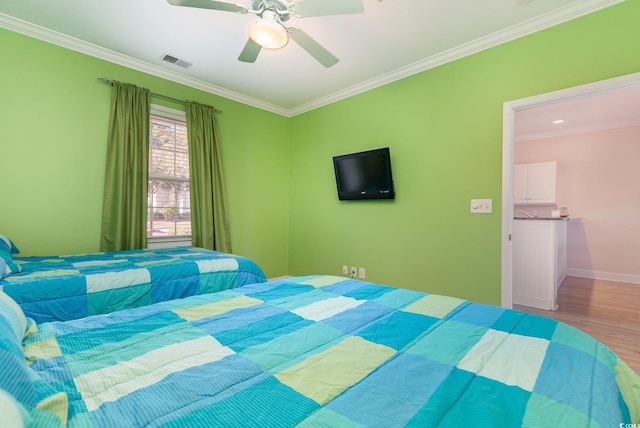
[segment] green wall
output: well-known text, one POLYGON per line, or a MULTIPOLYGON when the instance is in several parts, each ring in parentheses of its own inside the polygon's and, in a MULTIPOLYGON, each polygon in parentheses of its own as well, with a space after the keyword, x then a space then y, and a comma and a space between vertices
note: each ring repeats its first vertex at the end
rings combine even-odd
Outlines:
MULTIPOLYGON (((17 243, 24 255, 44 255, 99 251, 107 133, 111 88, 95 78, 104 77, 144 86, 155 92, 181 99, 188 99, 213 105, 224 111, 219 117, 222 150, 228 189, 233 252, 255 259, 269 276, 284 275, 288 272, 289 147, 287 118, 40 41, 0 29, 0 44, 3 48, 3 65, 0 75, 0 233, 7 235, 17 243)), ((181 105, 152 100, 157 103, 180 109, 181 105)))
POLYGON ((640 71, 640 24, 640 1, 633 0, 459 60, 291 119, 290 274, 326 273, 341 274, 342 265, 366 267, 367 280, 500 305, 502 154, 502 110, 504 102, 640 71), (395 201, 337 201, 331 156, 384 146, 390 146, 397 197, 395 201), (493 213, 488 215, 469 214, 471 198, 493 198, 493 213))

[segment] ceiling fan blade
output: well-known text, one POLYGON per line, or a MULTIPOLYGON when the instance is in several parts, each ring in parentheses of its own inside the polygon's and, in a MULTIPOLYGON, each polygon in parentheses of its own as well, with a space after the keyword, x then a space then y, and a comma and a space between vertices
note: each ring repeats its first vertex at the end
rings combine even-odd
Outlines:
POLYGON ((317 42, 301 30, 295 27, 288 27, 290 37, 318 61, 323 65, 328 68, 336 64, 339 60, 339 59, 317 42))
POLYGON ((322 16, 364 13, 364 6, 362 0, 299 0, 295 2, 294 8, 296 15, 303 17, 322 16))
POLYGON ((256 61, 257 57, 261 50, 261 46, 256 43, 250 38, 249 38, 238 58, 239 61, 250 63, 254 63, 256 61))
POLYGON ((240 5, 212 0, 167 0, 171 5, 178 6, 192 7, 197 8, 210 9, 223 11, 234 12, 244 14, 248 12, 247 8, 241 5, 240 5))

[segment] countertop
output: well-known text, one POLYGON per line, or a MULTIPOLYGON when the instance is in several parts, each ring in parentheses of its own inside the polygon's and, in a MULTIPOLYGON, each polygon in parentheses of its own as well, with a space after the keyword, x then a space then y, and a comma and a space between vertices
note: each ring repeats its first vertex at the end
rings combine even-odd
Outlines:
POLYGON ((531 217, 514 217, 514 220, 540 220, 561 221, 579 221, 583 220, 580 218, 576 218, 564 217, 566 218, 558 217, 535 217, 529 218, 531 217))

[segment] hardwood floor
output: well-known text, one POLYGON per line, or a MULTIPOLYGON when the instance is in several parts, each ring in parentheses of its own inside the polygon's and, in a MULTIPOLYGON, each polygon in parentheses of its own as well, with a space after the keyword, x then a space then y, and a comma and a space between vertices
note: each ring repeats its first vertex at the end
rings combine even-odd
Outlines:
POLYGON ((555 311, 547 311, 514 304, 514 309, 541 315, 558 320, 577 328, 594 337, 611 349, 638 374, 640 374, 640 285, 610 281, 571 277, 567 277, 560 286, 558 292, 558 301, 559 309, 555 311))

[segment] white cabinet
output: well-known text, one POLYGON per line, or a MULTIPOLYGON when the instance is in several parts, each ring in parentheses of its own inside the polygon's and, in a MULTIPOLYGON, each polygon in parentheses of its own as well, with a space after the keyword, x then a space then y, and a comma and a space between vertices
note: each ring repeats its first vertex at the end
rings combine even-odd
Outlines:
POLYGON ((550 162, 521 164, 514 165, 514 204, 556 204, 556 176, 557 166, 555 161, 550 162))
POLYGON ((557 289, 566 276, 567 266, 567 237, 566 220, 514 220, 513 235, 513 259, 512 302, 516 304, 548 310, 557 310, 557 289))

